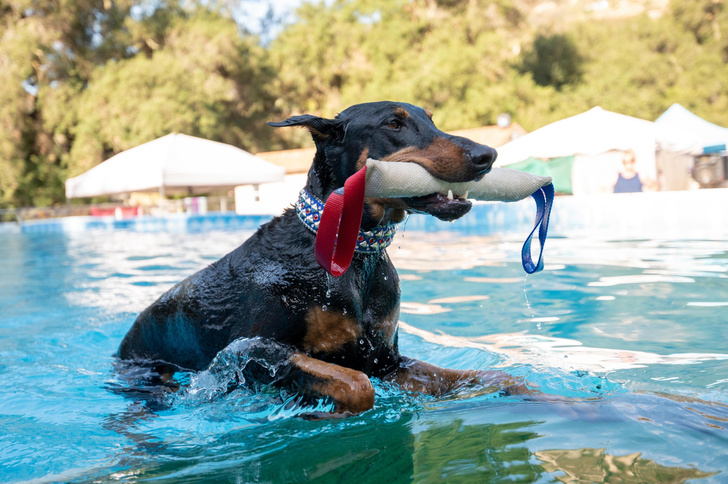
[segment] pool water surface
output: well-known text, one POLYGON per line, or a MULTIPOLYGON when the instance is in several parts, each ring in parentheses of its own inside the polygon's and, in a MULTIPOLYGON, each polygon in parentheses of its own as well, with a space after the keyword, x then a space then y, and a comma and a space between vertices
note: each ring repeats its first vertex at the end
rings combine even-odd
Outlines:
POLYGON ((296 416, 306 411, 295 396, 267 389, 256 393, 240 388, 226 394, 235 360, 224 353, 209 370, 196 374, 176 374, 182 390, 152 401, 128 390, 114 372, 114 352, 138 313, 172 285, 237 247, 251 231, 225 230, 180 232, 90 231, 70 233, 0 233, 0 482, 511 482, 727 482, 728 471, 728 239, 696 240, 659 239, 617 240, 553 236, 547 244, 545 271, 526 277, 519 260, 522 236, 482 236, 400 230, 389 252, 400 274, 402 288, 401 353, 446 367, 484 369, 497 368, 524 379, 543 394, 535 399, 464 393, 438 398, 409 394, 376 380, 376 407, 359 416, 338 420, 311 421, 296 416))

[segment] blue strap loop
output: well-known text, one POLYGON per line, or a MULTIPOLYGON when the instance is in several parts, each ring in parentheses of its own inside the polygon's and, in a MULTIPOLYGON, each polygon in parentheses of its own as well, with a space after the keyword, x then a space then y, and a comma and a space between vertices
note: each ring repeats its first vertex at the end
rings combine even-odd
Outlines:
POLYGON ((537 206, 537 212, 534 227, 525 242, 522 248, 522 264, 526 273, 532 274, 543 270, 543 262, 542 258, 545 242, 547 235, 549 220, 554 197, 554 189, 553 184, 548 184, 532 194, 537 206), (540 250, 538 258, 538 263, 534 265, 531 255, 531 244, 532 238, 537 228, 539 229, 539 234, 540 250))

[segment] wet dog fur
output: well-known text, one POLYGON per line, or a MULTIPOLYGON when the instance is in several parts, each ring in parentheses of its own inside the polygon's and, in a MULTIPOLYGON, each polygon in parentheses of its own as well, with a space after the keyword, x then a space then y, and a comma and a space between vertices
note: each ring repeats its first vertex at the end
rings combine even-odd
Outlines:
MULTIPOLYGON (((316 261, 314 253, 315 234, 306 228, 292 208, 262 226, 236 250, 174 286, 140 314, 119 347, 118 356, 123 362, 153 368, 162 375, 178 370, 204 370, 221 350, 240 338, 249 339, 245 347, 250 364, 240 369, 244 380, 280 386, 315 397, 328 397, 333 403, 332 417, 358 414, 374 407, 374 393, 370 376, 397 383, 404 389, 439 396, 468 385, 512 393, 524 390, 523 385, 500 372, 445 369, 401 355, 398 348, 400 289, 397 273, 385 251, 355 254, 348 272, 338 278, 329 277, 316 261)), ((304 127, 311 133, 317 149, 305 186, 310 194, 324 201, 371 157, 390 162, 417 163, 438 179, 461 183, 482 178, 489 171, 497 154, 492 148, 444 133, 435 127, 430 111, 404 103, 382 102, 351 106, 332 120, 305 114, 270 124, 275 127, 304 127)), ((384 223, 402 221, 408 211, 427 214, 449 221, 462 217, 472 208, 468 200, 437 193, 422 197, 395 199, 366 199, 361 228, 366 231, 384 223)))

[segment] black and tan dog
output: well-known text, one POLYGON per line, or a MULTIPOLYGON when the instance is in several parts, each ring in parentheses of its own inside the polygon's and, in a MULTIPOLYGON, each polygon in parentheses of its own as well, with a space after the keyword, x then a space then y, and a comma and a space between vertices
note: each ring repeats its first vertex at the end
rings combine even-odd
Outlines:
POLYGON ((302 126, 310 131, 317 149, 305 188, 297 205, 264 225, 242 245, 213 264, 176 285, 140 314, 121 344, 118 357, 156 368, 204 370, 218 353, 239 338, 247 338, 251 364, 244 367, 243 378, 284 386, 308 395, 330 397, 335 405, 334 415, 358 414, 373 407, 374 393, 369 376, 395 382, 407 390, 440 395, 471 384, 508 392, 525 390, 523 385, 498 372, 447 370, 399 355, 398 344, 400 289, 398 276, 385 250, 397 224, 409 212, 426 213, 449 222, 465 215, 472 208, 468 200, 437 193, 422 197, 397 199, 366 199, 357 250, 348 271, 338 279, 327 275, 314 256, 315 230, 322 203, 370 158, 393 162, 420 164, 435 177, 455 183, 480 179, 489 172, 497 154, 492 148, 439 131, 432 122, 430 111, 404 103, 382 102, 354 105, 331 120, 304 114, 270 125, 275 127, 302 126))

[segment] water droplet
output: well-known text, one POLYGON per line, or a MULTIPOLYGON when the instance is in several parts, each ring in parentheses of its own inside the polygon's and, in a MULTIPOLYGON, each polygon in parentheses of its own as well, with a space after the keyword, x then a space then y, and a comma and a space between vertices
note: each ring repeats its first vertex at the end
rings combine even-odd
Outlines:
POLYGON ((376 365, 378 363, 378 359, 376 357, 375 359, 374 357, 373 361, 376 365))
POLYGON ((284 295, 280 297, 282 298, 281 299, 283 303, 286 303, 287 301, 287 299, 285 295, 284 295))
POLYGON ((523 293, 524 295, 525 305, 528 310, 531 314, 531 317, 535 317, 535 314, 528 298, 527 286, 526 282, 527 282, 525 278, 524 277, 523 293))
POLYGON ((326 285, 327 290, 326 295, 327 298, 330 298, 331 294, 331 289, 334 284, 335 279, 332 275, 327 272, 326 275, 327 282, 326 285))
POLYGON ((387 276, 384 276, 384 279, 385 281, 389 279, 388 278, 387 276))
POLYGON ((346 315, 347 313, 347 311, 345 307, 343 310, 343 314, 346 315))
POLYGON ((322 309, 323 311, 327 311, 327 305, 322 305, 322 309))
POLYGON ((360 339, 359 344, 362 345, 364 344, 364 340, 362 339, 360 339))
POLYGON ((541 327, 541 322, 538 322, 537 325, 537 329, 538 329, 540 330, 542 326, 541 327))

